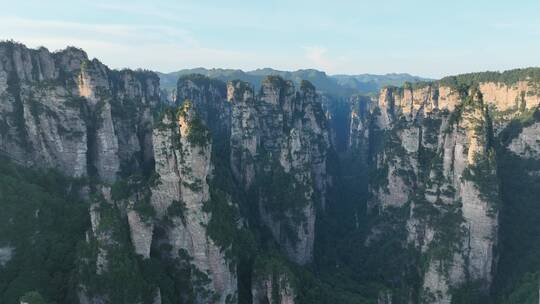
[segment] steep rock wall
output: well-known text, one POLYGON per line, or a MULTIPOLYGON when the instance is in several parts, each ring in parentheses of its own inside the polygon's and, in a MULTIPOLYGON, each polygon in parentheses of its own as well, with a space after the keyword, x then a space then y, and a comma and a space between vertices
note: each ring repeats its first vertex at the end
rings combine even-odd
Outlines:
POLYGON ((231 135, 231 167, 236 178, 243 186, 245 191, 252 191, 255 195, 262 221, 269 227, 276 241, 281 244, 289 258, 300 264, 308 263, 312 258, 316 209, 325 205, 326 182, 326 154, 329 147, 329 139, 325 119, 313 86, 307 82, 303 83, 299 91, 295 90, 293 84, 278 77, 268 77, 263 81, 260 94, 256 97, 249 84, 241 82, 229 82, 227 89, 227 96, 232 108, 231 135))
POLYGON ((131 163, 135 154, 141 151, 142 156, 138 156, 137 167, 151 160, 151 118, 150 108, 154 107, 159 100, 159 80, 156 75, 147 72, 119 71, 112 71, 95 59, 90 61, 84 51, 74 48, 69 48, 52 54, 45 48, 33 50, 19 44, 4 41, 0 46, 0 111, 2 115, 0 122, 0 149, 18 162, 45 167, 54 167, 71 176, 97 175, 101 179, 108 182, 115 181, 123 163, 131 163))
POLYGON ((195 112, 190 102, 184 104, 177 117, 171 114, 165 115, 161 124, 154 132, 154 145, 156 168, 156 173, 160 176, 157 185, 152 191, 151 202, 157 213, 158 218, 168 217, 171 223, 166 229, 166 240, 172 247, 171 254, 174 259, 184 252, 191 258, 191 262, 195 269, 192 280, 196 285, 197 303, 227 303, 236 297, 236 274, 232 271, 230 262, 226 260, 223 248, 219 248, 209 236, 206 230, 211 215, 204 210, 204 204, 210 200, 209 187, 213 166, 211 158, 212 144, 207 130, 202 126, 202 122, 195 112))
MULTIPOLYGON (((372 112, 373 123, 370 135, 379 137, 379 147, 372 147, 375 152, 372 159, 375 170, 370 185, 372 196, 368 204, 372 214, 393 214, 399 209, 407 210, 406 215, 407 242, 417 248, 425 262, 421 269, 422 285, 419 292, 420 301, 428 303, 450 303, 453 292, 465 284, 478 284, 484 292, 488 290, 493 277, 496 259, 494 249, 497 245, 498 213, 499 198, 494 152, 490 142, 492 126, 488 108, 491 103, 483 100, 481 92, 473 90, 456 102, 447 97, 444 105, 437 103, 438 97, 429 86, 417 90, 399 89, 383 89, 378 105, 372 112)), ((377 238, 378 227, 374 227, 370 239, 377 238)))
POLYGON ((256 278, 254 285, 252 288, 253 302, 255 304, 275 303, 280 304, 295 304, 295 293, 290 284, 289 279, 286 274, 280 273, 276 273, 274 274, 270 274, 265 277, 256 278))
POLYGON ((274 303, 283 304, 292 304, 297 303, 297 283, 293 274, 283 262, 276 257, 268 256, 270 257, 260 258, 255 262, 252 278, 252 286, 251 291, 254 304, 274 303))

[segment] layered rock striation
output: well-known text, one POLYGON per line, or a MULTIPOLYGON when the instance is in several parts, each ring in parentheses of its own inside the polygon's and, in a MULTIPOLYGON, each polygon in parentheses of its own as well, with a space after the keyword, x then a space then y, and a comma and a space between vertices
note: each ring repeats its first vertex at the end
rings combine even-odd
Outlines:
POLYGON ((326 196, 326 155, 329 148, 329 137, 324 115, 314 87, 309 82, 303 82, 299 90, 296 90, 292 82, 276 77, 268 77, 263 81, 260 94, 256 97, 253 90, 246 82, 229 82, 227 89, 227 99, 231 103, 232 111, 231 135, 230 139, 232 172, 245 191, 254 193, 254 203, 258 205, 260 217, 270 230, 276 241, 281 244, 289 258, 300 264, 306 264, 312 260, 315 231, 316 209, 324 209, 326 196))
POLYGON ((187 254, 194 269, 192 276, 197 303, 228 303, 237 297, 237 291, 236 274, 230 260, 225 259, 225 248, 220 248, 208 234, 207 227, 212 214, 206 211, 205 206, 211 199, 209 182, 212 178, 213 170, 212 153, 212 141, 207 129, 202 123, 191 102, 185 102, 177 114, 169 113, 165 114, 161 123, 154 131, 153 141, 155 156, 156 172, 159 176, 157 184, 152 190, 151 204, 156 211, 157 219, 162 220, 166 218, 170 223, 162 227, 166 234, 162 242, 167 242, 171 247, 171 258, 178 258, 187 254))
POLYGON ((84 51, 74 48, 69 48, 53 53, 44 48, 33 50, 19 44, 4 41, 0 46, 0 97, 3 101, 0 105, 0 150, 18 162, 29 165, 57 168, 68 175, 77 177, 95 175, 104 181, 112 182, 116 179, 122 164, 140 166, 151 161, 152 108, 159 102, 159 79, 155 74, 141 71, 112 71, 98 61, 89 59, 84 51))
MULTIPOLYGON (((421 303, 451 303, 453 295, 466 286, 473 286, 487 294, 496 272, 499 221, 500 195, 494 139, 511 119, 529 111, 534 111, 539 104, 537 87, 533 81, 521 80, 511 84, 498 82, 461 83, 457 85, 447 79, 440 82, 405 86, 401 88, 388 87, 382 90, 378 102, 371 110, 367 119, 359 119, 360 115, 353 111, 351 121, 357 125, 351 127, 350 143, 364 142, 368 133, 371 165, 369 211, 372 216, 392 219, 383 225, 374 225, 366 242, 367 246, 384 235, 384 227, 402 225, 399 229, 407 231, 403 246, 416 248, 422 262, 419 275, 422 283, 416 294, 421 303)), ((535 124, 525 130, 508 146, 525 156, 535 150, 536 145, 530 140, 535 124)))

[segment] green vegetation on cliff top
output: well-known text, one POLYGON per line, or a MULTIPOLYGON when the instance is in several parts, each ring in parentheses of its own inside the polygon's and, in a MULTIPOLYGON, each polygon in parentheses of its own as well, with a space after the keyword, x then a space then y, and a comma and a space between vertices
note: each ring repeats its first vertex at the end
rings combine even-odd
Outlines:
POLYGON ((445 77, 439 80, 431 81, 403 82, 405 83, 401 86, 389 85, 384 87, 395 89, 418 89, 430 86, 445 86, 460 91, 467 90, 480 84, 480 83, 491 82, 503 84, 511 86, 521 81, 525 81, 540 86, 540 68, 536 67, 530 67, 530 68, 507 70, 508 71, 498 72, 491 71, 483 72, 469 73, 445 77))

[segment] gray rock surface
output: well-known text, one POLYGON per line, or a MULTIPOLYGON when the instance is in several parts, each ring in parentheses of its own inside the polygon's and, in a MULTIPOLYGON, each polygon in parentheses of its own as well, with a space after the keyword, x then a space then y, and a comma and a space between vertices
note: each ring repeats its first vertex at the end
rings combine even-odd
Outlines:
POLYGON ((280 273, 276 275, 270 274, 263 277, 259 277, 255 279, 252 288, 253 304, 264 304, 268 303, 285 304, 295 304, 296 294, 291 285, 290 278, 284 273, 280 273))
POLYGON ((146 148, 143 152, 144 157, 139 163, 150 160, 148 145, 151 137, 151 117, 149 109, 157 105, 159 98, 159 79, 156 75, 144 72, 122 71, 112 71, 95 59, 91 61, 82 50, 71 48, 52 53, 44 48, 33 50, 19 44, 3 41, 0 45, 0 115, 0 151, 21 163, 43 167, 54 167, 71 176, 98 175, 103 181, 112 182, 116 179, 121 163, 131 161, 135 153, 146 148))
POLYGON ((256 96, 250 86, 246 83, 238 81, 229 82, 227 88, 227 98, 232 107, 231 137, 231 166, 236 179, 240 181, 246 191, 262 185, 256 183, 263 175, 281 170, 295 179, 295 188, 304 189, 301 196, 307 203, 298 210, 289 210, 280 216, 271 213, 267 206, 271 198, 261 195, 258 202, 261 218, 270 229, 275 239, 282 245, 290 259, 300 264, 311 262, 312 256, 316 215, 315 210, 318 206, 325 207, 327 178, 326 171, 326 154, 330 144, 326 122, 318 96, 311 84, 305 83, 297 91, 292 82, 286 81, 279 77, 271 76, 263 81, 260 94, 256 96), (293 222, 293 212, 299 213, 301 218, 300 222, 293 222), (290 236, 284 228, 286 226, 292 227, 294 236, 290 236), (319 197, 318 202, 314 197, 319 197))
POLYGON ((213 169, 211 157, 211 142, 201 145, 191 141, 189 136, 192 124, 197 115, 191 103, 186 103, 183 107, 185 116, 173 117, 167 114, 162 121, 162 127, 158 127, 154 132, 154 143, 156 170, 160 177, 159 183, 152 191, 151 203, 157 211, 158 217, 168 215, 172 221, 172 225, 167 231, 167 237, 172 247, 173 257, 178 257, 179 250, 186 252, 192 259, 192 265, 199 271, 208 277, 209 282, 203 286, 199 286, 216 296, 216 300, 204 294, 197 294, 197 303, 225 303, 228 298, 235 297, 237 292, 236 274, 231 270, 230 263, 225 257, 223 249, 218 247, 212 239, 207 234, 206 227, 212 215, 203 210, 204 205, 210 198, 208 181, 213 169), (181 214, 170 214, 168 210, 174 204, 180 204, 182 209, 181 214))
POLYGON ((521 157, 525 158, 529 158, 538 159, 540 156, 540 123, 537 122, 527 127, 523 128, 518 137, 512 140, 508 147, 509 150, 521 157))
MULTIPOLYGON (((415 246, 429 262, 423 276, 422 299, 427 303, 451 303, 450 290, 470 281, 481 282, 485 290, 489 288, 495 268, 495 248, 497 244, 498 214, 496 206, 498 189, 496 183, 489 184, 489 189, 481 188, 479 180, 496 174, 496 169, 491 156, 494 152, 488 145, 488 115, 484 108, 485 102, 479 97, 474 97, 461 111, 457 120, 451 119, 452 112, 436 111, 437 107, 454 109, 455 105, 442 104, 428 88, 416 90, 383 90, 377 107, 374 112, 376 128, 387 134, 387 141, 377 156, 377 168, 387 179, 371 185, 373 196, 369 204, 371 209, 386 212, 392 212, 390 208, 409 208, 406 227, 408 231, 407 241, 415 246), (426 165, 425 160, 419 157, 419 150, 431 152, 434 158, 426 165), (455 218, 452 222, 439 222, 440 218, 455 218), (432 252, 448 252, 444 256, 432 252), (427 215, 425 210, 432 210, 427 215)), ((378 232, 375 226, 373 233, 378 232)))

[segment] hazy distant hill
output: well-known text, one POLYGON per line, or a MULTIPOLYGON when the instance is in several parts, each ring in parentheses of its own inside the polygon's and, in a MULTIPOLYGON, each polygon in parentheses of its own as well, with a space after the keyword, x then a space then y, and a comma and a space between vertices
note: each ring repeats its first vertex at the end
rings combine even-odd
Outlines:
POLYGON ((400 86, 404 84, 404 82, 413 82, 433 80, 434 79, 425 78, 404 73, 392 73, 381 75, 371 74, 345 75, 332 75, 331 77, 337 81, 340 86, 357 90, 363 93, 377 92, 382 87, 389 85, 396 86, 400 86))
POLYGON ((272 75, 278 75, 284 78, 298 83, 303 79, 308 80, 315 85, 317 89, 333 95, 343 96, 355 93, 364 93, 362 94, 376 93, 382 87, 386 85, 400 86, 405 82, 413 82, 429 80, 429 79, 403 73, 401 74, 392 74, 378 75, 370 74, 348 75, 327 75, 325 72, 313 69, 306 69, 294 71, 280 71, 269 68, 259 69, 247 72, 235 69, 217 69, 196 68, 192 69, 186 69, 175 72, 167 73, 157 73, 161 80, 161 86, 165 89, 170 90, 176 87, 176 82, 179 76, 190 74, 200 74, 225 81, 237 79, 252 83, 255 87, 259 87, 265 76, 272 75))

